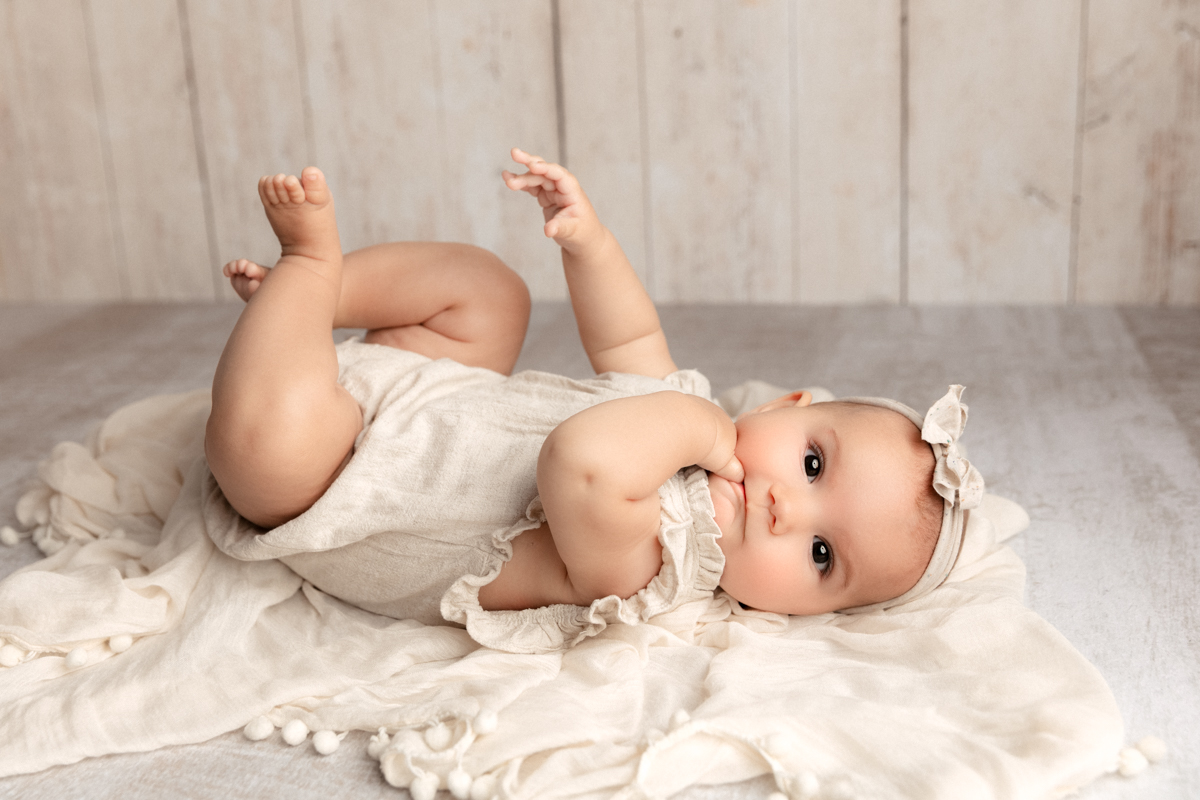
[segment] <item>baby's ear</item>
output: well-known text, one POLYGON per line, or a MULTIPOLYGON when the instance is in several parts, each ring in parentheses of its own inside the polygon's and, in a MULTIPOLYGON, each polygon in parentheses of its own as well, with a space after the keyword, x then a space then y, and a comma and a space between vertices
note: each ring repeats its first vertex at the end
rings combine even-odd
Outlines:
POLYGON ((810 392, 801 390, 792 392, 777 398, 759 406, 749 413, 760 413, 786 407, 804 407, 809 405, 812 401, 812 396, 810 392))

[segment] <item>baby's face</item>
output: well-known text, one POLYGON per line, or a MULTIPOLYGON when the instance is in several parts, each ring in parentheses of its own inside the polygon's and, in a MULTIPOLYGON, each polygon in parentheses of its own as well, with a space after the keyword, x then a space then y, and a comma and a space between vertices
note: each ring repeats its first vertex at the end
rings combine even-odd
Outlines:
POLYGON ((913 488, 914 460, 929 452, 913 424, 895 412, 865 412, 825 404, 807 405, 807 394, 802 400, 768 404, 768 409, 743 415, 737 421, 736 454, 746 472, 742 485, 710 474, 709 486, 722 536, 718 542, 727 559, 720 585, 735 599, 755 609, 801 615, 816 614, 888 600, 903 594, 921 577, 933 549, 920 543, 917 531, 917 504, 913 488))

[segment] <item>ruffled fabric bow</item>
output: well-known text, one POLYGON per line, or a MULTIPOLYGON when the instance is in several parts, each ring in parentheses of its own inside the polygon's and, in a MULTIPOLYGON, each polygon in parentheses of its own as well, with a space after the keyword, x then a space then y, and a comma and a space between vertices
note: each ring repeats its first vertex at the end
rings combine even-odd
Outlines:
POLYGON ((984 481, 977 469, 962 456, 956 443, 964 430, 968 415, 968 406, 961 402, 962 385, 951 385, 948 392, 930 408, 925 417, 920 438, 934 446, 937 459, 933 479, 933 485, 936 492, 947 501, 953 504, 957 498, 960 508, 969 509, 977 507, 981 501, 984 493, 984 481))

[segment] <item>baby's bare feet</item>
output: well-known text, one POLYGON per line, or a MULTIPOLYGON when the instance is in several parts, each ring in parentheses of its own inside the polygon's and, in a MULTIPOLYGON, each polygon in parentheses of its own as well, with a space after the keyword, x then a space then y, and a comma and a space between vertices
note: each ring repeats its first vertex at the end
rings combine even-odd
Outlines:
POLYGON ((261 283, 270 270, 260 265, 247 259, 240 259, 227 263, 223 269, 223 274, 230 279, 232 287, 243 301, 248 301, 261 284, 261 283))
POLYGON ((315 167, 306 167, 299 178, 293 175, 264 176, 259 180, 258 189, 268 219, 280 243, 282 255, 276 266, 292 263, 304 266, 337 282, 339 286, 342 257, 332 197, 322 172, 315 167))

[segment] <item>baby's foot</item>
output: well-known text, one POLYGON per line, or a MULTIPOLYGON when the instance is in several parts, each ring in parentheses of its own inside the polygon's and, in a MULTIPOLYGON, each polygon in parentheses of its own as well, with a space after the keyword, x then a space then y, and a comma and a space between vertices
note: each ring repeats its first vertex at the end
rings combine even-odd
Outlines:
POLYGON ((239 259, 228 263, 223 267, 223 274, 230 279, 232 287, 243 301, 248 301, 261 284, 269 270, 261 265, 246 259, 239 259))
POLYGON ((293 175, 264 176, 259 180, 258 189, 268 219, 280 243, 282 254, 277 266, 293 263, 305 266, 335 281, 340 285, 340 274, 342 258, 332 197, 322 172, 315 167, 306 167, 299 178, 293 175))

